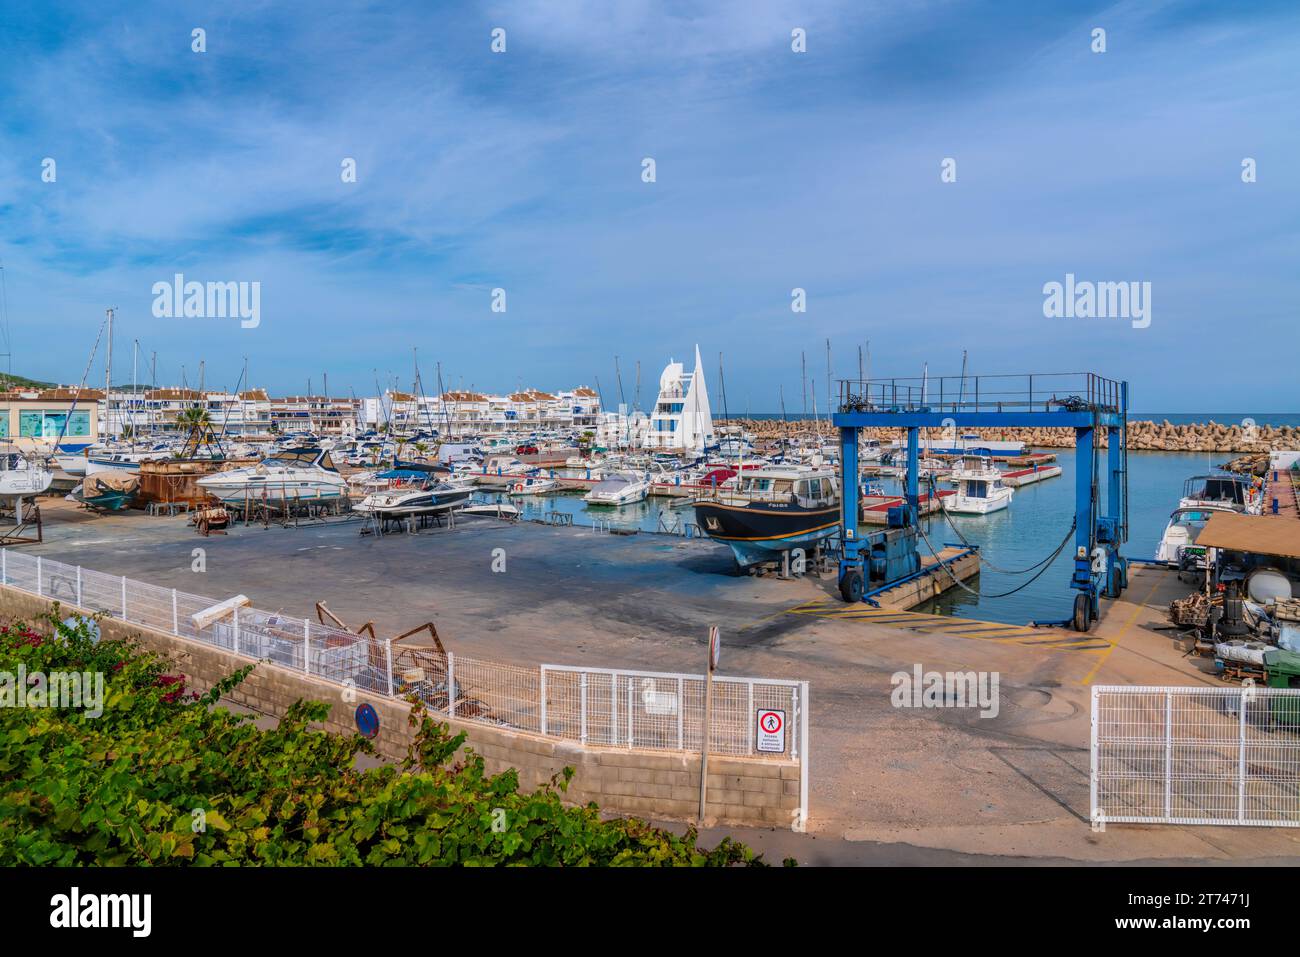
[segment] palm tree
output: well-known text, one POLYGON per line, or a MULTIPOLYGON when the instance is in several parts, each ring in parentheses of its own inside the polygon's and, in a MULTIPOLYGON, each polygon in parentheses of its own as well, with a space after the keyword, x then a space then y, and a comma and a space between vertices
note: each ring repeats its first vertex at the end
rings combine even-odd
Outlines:
POLYGON ((210 416, 208 410, 197 405, 195 405, 181 411, 177 416, 177 426, 193 428, 210 424, 210 416))

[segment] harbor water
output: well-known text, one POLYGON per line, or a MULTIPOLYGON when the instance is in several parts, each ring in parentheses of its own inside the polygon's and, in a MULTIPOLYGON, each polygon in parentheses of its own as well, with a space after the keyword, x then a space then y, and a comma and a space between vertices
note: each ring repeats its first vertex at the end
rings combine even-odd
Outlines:
MULTIPOLYGON (((979 595, 956 586, 924 610, 1019 624, 1031 621, 1058 621, 1069 617, 1074 593, 1069 587, 1073 558, 1073 537, 1047 569, 1026 585, 1041 568, 1026 574, 1008 574, 1038 564, 1063 542, 1074 516, 1074 456, 1069 450, 1058 454, 1061 476, 1016 489, 1009 509, 986 516, 930 515, 924 531, 935 548, 964 539, 979 546, 987 562, 979 576, 966 584, 979 595)), ((1152 558, 1171 512, 1176 507, 1185 478, 1214 469, 1232 456, 1221 453, 1130 452, 1129 457, 1129 540, 1122 553, 1135 558, 1152 558)), ((574 525, 677 534, 695 518, 685 499, 654 497, 622 508, 588 507, 578 491, 517 498, 496 492, 477 492, 476 499, 488 502, 509 502, 520 509, 522 520, 556 521, 555 514, 570 516, 574 525)), ((897 482, 884 481, 887 493, 901 490, 897 482)))

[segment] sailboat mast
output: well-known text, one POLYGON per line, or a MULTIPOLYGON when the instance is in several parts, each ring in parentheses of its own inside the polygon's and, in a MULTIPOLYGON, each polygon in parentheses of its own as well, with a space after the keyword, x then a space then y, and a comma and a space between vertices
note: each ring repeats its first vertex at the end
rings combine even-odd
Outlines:
POLYGON ((132 450, 134 450, 136 442, 136 411, 138 406, 137 389, 138 339, 133 339, 132 387, 130 420, 132 439, 132 450))
POLYGON ((827 390, 827 399, 828 425, 832 404, 832 371, 831 348, 830 338, 826 338, 827 374, 826 384, 827 390))
POLYGON ((110 308, 106 310, 108 323, 107 338, 107 345, 105 371, 105 430, 111 437, 112 431, 111 415, 112 411, 111 388, 112 362, 112 353, 114 309, 110 308))

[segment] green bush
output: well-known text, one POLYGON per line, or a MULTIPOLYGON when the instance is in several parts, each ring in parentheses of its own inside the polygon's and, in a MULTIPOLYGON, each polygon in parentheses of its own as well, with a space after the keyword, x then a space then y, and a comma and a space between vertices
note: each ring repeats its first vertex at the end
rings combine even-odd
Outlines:
POLYGON ((100 639, 93 621, 59 622, 57 605, 41 634, 19 623, 0 628, 0 671, 8 673, 97 672, 104 674, 103 713, 98 718, 74 707, 0 707, 0 865, 720 865, 762 863, 747 847, 727 839, 711 850, 699 849, 693 828, 682 837, 634 819, 602 820, 596 806, 567 807, 560 801, 573 769, 533 792, 520 791, 515 770, 489 776, 480 757, 470 749, 457 756, 465 735, 454 735, 417 707, 410 716, 417 735, 403 763, 358 770, 354 758, 374 750, 369 741, 310 729, 329 714, 324 703, 299 701, 271 731, 258 729, 249 715, 234 714, 216 703, 253 668, 245 667, 202 696, 186 690, 183 676, 167 674, 157 658, 127 641, 100 639))

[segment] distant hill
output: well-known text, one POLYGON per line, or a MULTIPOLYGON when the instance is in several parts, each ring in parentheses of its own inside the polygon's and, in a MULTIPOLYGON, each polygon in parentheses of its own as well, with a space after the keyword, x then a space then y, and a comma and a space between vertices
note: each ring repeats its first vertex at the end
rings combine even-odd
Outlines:
POLYGON ((0 389, 7 389, 13 387, 17 387, 29 389, 44 389, 55 388, 58 384, 35 380, 20 376, 0 373, 0 389))

